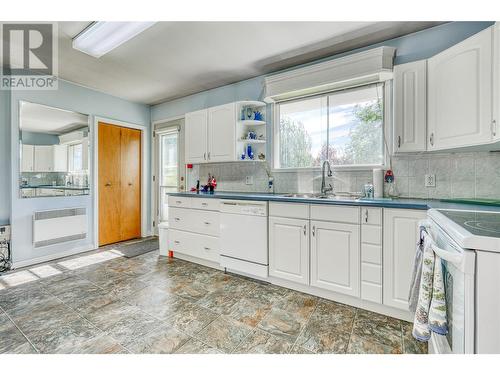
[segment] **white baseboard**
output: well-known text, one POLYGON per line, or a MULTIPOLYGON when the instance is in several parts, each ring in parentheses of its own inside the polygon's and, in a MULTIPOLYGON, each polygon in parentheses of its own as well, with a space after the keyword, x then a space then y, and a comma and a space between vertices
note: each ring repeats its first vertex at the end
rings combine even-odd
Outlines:
POLYGON ((26 267, 54 260, 81 253, 96 249, 91 245, 84 245, 86 246, 81 246, 67 251, 35 258, 19 261, 15 261, 12 265, 12 269, 26 267))

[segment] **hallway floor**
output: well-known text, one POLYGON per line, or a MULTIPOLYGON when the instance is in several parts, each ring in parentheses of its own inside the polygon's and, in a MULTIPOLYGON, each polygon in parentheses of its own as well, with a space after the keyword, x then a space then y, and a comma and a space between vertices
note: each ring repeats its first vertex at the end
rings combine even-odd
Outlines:
POLYGON ((98 251, 63 259, 13 272, 0 277, 0 353, 425 353, 428 346, 414 340, 411 335, 411 324, 402 321, 272 285, 262 283, 184 261, 162 257, 155 251, 130 259, 123 257, 110 246, 98 251))

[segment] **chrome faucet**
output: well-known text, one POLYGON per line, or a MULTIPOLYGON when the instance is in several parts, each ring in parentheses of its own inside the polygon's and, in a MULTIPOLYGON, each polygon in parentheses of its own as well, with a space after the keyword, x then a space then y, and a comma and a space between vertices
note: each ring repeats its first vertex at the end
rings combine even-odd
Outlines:
POLYGON ((333 191, 333 186, 330 184, 328 184, 328 188, 326 185, 325 176, 325 166, 328 166, 328 171, 327 173, 328 177, 332 177, 333 174, 332 171, 330 164, 328 160, 325 160, 322 165, 322 175, 321 190, 321 194, 325 194, 329 192, 333 191))

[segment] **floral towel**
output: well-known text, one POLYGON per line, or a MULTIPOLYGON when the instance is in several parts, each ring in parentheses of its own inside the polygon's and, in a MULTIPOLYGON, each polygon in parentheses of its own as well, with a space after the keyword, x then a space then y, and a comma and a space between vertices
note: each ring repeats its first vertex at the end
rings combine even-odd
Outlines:
POLYGON ((434 253, 432 240, 430 240, 428 236, 424 236, 422 270, 417 308, 415 313, 413 330, 412 334, 418 341, 428 341, 431 336, 431 331, 443 335, 447 334, 448 330, 447 323, 447 316, 445 292, 443 279, 441 259, 434 253))
POLYGON ((433 284, 433 292, 429 315, 429 321, 430 329, 437 334, 446 335, 448 332, 447 315, 447 311, 445 293, 443 278, 443 274, 441 258, 436 255, 435 260, 433 284))
MULTIPOLYGON (((409 305, 409 309, 414 315, 417 308, 420 286, 422 270, 422 262, 424 249, 424 245, 423 241, 419 241, 416 249, 413 270, 408 299, 409 305)), ((421 235, 425 228, 425 227, 421 225, 420 227, 421 235)))
POLYGON ((427 341, 430 339, 431 333, 429 325, 429 311, 431 303, 433 288, 434 267, 435 261, 435 255, 428 237, 424 237, 424 249, 422 265, 422 270, 418 302, 414 319, 413 329, 412 333, 415 338, 420 341, 427 341))

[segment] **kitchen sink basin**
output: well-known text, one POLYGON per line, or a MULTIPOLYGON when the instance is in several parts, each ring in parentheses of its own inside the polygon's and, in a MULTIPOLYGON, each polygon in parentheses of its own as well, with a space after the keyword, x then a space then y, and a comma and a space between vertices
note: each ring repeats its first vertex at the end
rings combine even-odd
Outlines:
POLYGON ((319 193, 315 194, 303 193, 295 193, 285 194, 281 195, 282 197, 293 198, 314 199, 345 200, 356 200, 360 199, 362 195, 360 194, 348 192, 338 192, 334 194, 323 194, 319 193))

